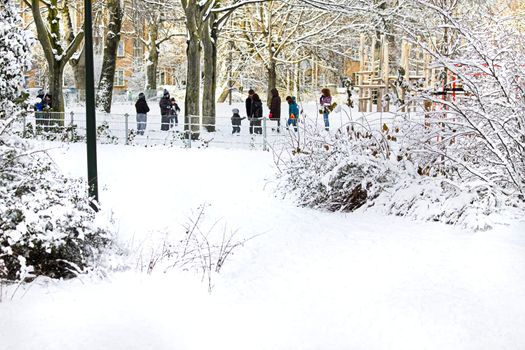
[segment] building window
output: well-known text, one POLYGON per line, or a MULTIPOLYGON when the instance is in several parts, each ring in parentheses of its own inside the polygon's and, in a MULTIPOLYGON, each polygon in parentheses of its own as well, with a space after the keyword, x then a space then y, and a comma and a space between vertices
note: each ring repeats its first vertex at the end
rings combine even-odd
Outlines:
POLYGON ((143 48, 141 40, 139 38, 135 38, 134 40, 133 53, 133 57, 136 59, 142 59, 143 57, 143 48))
POLYGON ((125 49, 124 51, 125 45, 124 40, 119 40, 119 42, 117 50, 117 56, 120 57, 124 57, 125 55, 125 49))
POLYGON ((165 85, 166 83, 166 76, 165 72, 160 72, 159 75, 159 84, 161 85, 165 85))
POLYGON ((118 70, 116 70, 115 73, 114 86, 124 86, 124 70, 120 69, 118 70))

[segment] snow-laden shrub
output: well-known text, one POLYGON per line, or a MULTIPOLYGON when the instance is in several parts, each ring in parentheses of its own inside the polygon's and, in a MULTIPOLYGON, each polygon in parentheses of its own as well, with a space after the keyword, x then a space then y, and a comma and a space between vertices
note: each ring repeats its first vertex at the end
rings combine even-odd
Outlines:
POLYGON ((97 257, 101 249, 109 243, 108 231, 95 224, 95 214, 86 195, 86 186, 80 182, 67 179, 59 173, 50 160, 44 153, 32 150, 26 142, 14 134, 9 128, 11 124, 23 111, 19 103, 19 99, 23 92, 24 72, 29 66, 32 40, 29 34, 22 29, 20 18, 15 7, 10 1, 0 0, 0 175, 0 279, 25 279, 37 275, 45 275, 53 277, 72 277, 89 266, 97 257))
POLYGON ((285 166, 284 171, 281 175, 281 187, 287 192, 292 193, 300 205, 316 208, 321 208, 333 211, 353 211, 379 195, 384 189, 392 186, 396 177, 396 168, 390 166, 390 160, 373 156, 371 151, 356 155, 354 146, 361 141, 352 143, 340 143, 335 146, 317 147, 307 154, 301 153, 293 157, 285 166))
POLYGON ((374 210, 388 215, 407 216, 415 219, 429 221, 437 221, 475 230, 488 230, 498 224, 503 224, 519 216, 519 210, 514 210, 518 203, 512 203, 503 195, 494 188, 481 181, 461 184, 441 176, 431 177, 408 173, 398 180, 393 187, 384 192, 369 204, 364 210, 374 210))
MULTIPOLYGON (((10 0, 0 0, 0 119, 5 119, 12 116, 18 100, 22 95, 25 77, 24 76, 25 71, 29 69, 31 62, 30 47, 33 45, 34 41, 29 31, 23 30, 21 20, 17 9, 10 0)), ((0 130, 4 126, 0 123, 0 130)))
POLYGON ((293 195, 300 205, 334 211, 353 211, 379 195, 384 189, 392 186, 397 176, 397 170, 390 160, 392 153, 387 139, 382 134, 363 130, 357 131, 350 127, 331 140, 323 139, 314 128, 310 128, 307 124, 304 130, 312 130, 304 136, 308 141, 301 152, 297 146, 295 155, 286 159, 280 168, 282 169, 280 186, 285 192, 293 195))
POLYGON ((525 23, 522 17, 513 18, 505 9, 505 2, 482 3, 466 11, 448 11, 442 8, 426 4, 424 8, 428 16, 439 23, 429 22, 425 32, 421 29, 405 29, 415 43, 430 55, 433 61, 432 66, 442 72, 438 87, 432 87, 425 91, 413 91, 416 100, 428 108, 419 110, 411 116, 413 123, 408 142, 412 145, 413 159, 430 170, 446 167, 455 169, 448 176, 459 182, 483 182, 497 192, 523 199, 525 195, 525 65, 525 47, 523 41, 523 34, 518 28, 525 23), (451 53, 428 48, 428 44, 444 27, 448 31, 451 47, 458 48, 451 53), (435 93, 460 86, 462 91, 444 96, 435 93))
POLYGON ((0 263, 3 267, 0 277, 13 280, 34 275, 46 275, 52 277, 72 277, 95 261, 100 253, 100 249, 109 244, 110 238, 105 229, 94 224, 95 215, 86 196, 86 186, 80 181, 67 179, 58 172, 50 160, 46 159, 44 154, 18 151, 25 145, 12 136, 7 144, 5 138, 0 138, 0 209, 0 263))
POLYGON ((285 160, 278 166, 282 169, 278 188, 302 206, 324 209, 331 211, 374 211, 389 215, 405 216, 416 219, 428 221, 438 221, 476 230, 486 230, 499 223, 507 223, 511 214, 520 215, 512 209, 523 207, 519 202, 505 195, 496 187, 482 181, 459 181, 449 174, 455 169, 443 167, 431 172, 412 160, 413 153, 400 145, 401 134, 387 136, 389 131, 376 132, 375 138, 370 130, 360 135, 355 132, 342 134, 316 147, 312 147, 285 160))

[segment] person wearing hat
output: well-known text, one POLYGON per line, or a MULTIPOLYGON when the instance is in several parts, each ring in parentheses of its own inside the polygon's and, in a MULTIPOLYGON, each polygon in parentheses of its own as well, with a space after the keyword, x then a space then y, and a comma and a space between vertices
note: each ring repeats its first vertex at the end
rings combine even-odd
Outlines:
POLYGON ((150 110, 145 97, 145 94, 141 92, 138 96, 138 99, 135 104, 136 112, 137 130, 137 134, 142 135, 144 135, 144 130, 146 129, 147 115, 147 114, 150 110))
POLYGON ((241 121, 246 118, 244 117, 241 118, 241 117, 239 113, 239 109, 236 108, 232 109, 233 115, 231 118, 233 129, 232 134, 239 133, 240 133, 241 128, 240 130, 241 121))
POLYGON ((163 96, 160 100, 159 102, 159 106, 161 111, 161 130, 166 131, 170 130, 169 129, 170 117, 172 113, 172 108, 173 108, 172 104, 168 90, 164 89, 163 96))

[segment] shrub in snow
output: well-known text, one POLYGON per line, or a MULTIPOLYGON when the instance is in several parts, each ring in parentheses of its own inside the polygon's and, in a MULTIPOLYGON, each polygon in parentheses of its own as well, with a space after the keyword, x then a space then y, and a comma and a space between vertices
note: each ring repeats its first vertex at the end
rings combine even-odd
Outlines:
POLYGON ((67 179, 56 170, 48 157, 41 152, 31 150, 26 142, 11 132, 9 128, 10 124, 21 112, 21 107, 16 102, 22 94, 24 68, 28 68, 30 60, 30 49, 32 40, 27 32, 21 29, 21 22, 15 7, 10 1, 0 0, 0 27, 0 278, 12 280, 29 278, 35 275, 45 275, 53 277, 72 277, 90 265, 98 256, 101 248, 110 243, 107 231, 95 224, 95 215, 86 196, 86 187, 80 182, 67 179))
POLYGON ((94 224, 95 214, 91 208, 85 194, 86 188, 83 183, 65 178, 56 170, 51 162, 38 153, 22 152, 17 150, 25 146, 12 136, 9 144, 1 137, 0 162, 0 263, 3 267, 0 276, 11 280, 39 275, 46 275, 52 277, 72 277, 94 262, 100 253, 100 249, 108 245, 110 241, 107 231, 94 224))
POLYGON ((373 133, 372 131, 340 133, 334 138, 323 143, 309 142, 314 146, 282 161, 279 187, 285 194, 290 195, 301 205, 314 208, 320 208, 332 211, 377 211, 386 214, 410 217, 423 220, 438 221, 478 230, 490 229, 496 223, 506 222, 509 218, 503 215, 513 214, 518 215, 519 211, 512 211, 514 207, 522 207, 519 201, 510 199, 497 187, 482 181, 459 181, 450 175, 456 171, 453 167, 442 167, 429 170, 411 159, 417 153, 400 146, 400 140, 405 140, 400 130, 398 134, 389 134, 388 129, 373 133))
POLYGON ((322 208, 334 211, 351 211, 360 207, 370 200, 377 197, 386 187, 391 187, 396 177, 396 167, 391 167, 388 159, 384 157, 377 157, 378 144, 368 137, 357 139, 337 139, 333 145, 322 145, 312 148, 308 153, 300 153, 290 159, 281 175, 281 187, 287 192, 291 192, 301 205, 317 208, 322 208), (365 144, 369 147, 362 148, 365 144))
POLYGON ((30 66, 31 58, 29 50, 34 41, 28 31, 23 30, 20 18, 17 9, 10 0, 0 0, 0 118, 5 119, 8 117, 13 117, 13 112, 17 101, 22 95, 24 80, 24 73, 30 66))

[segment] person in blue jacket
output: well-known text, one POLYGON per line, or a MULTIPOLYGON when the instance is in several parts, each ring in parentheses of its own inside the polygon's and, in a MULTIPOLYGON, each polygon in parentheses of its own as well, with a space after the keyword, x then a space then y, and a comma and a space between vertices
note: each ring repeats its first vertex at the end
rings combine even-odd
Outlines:
POLYGON ((293 125, 295 131, 297 131, 297 123, 299 118, 299 114, 300 114, 299 108, 296 102, 296 98, 293 96, 287 96, 286 99, 289 105, 289 117, 287 123, 288 127, 291 125, 293 125))

